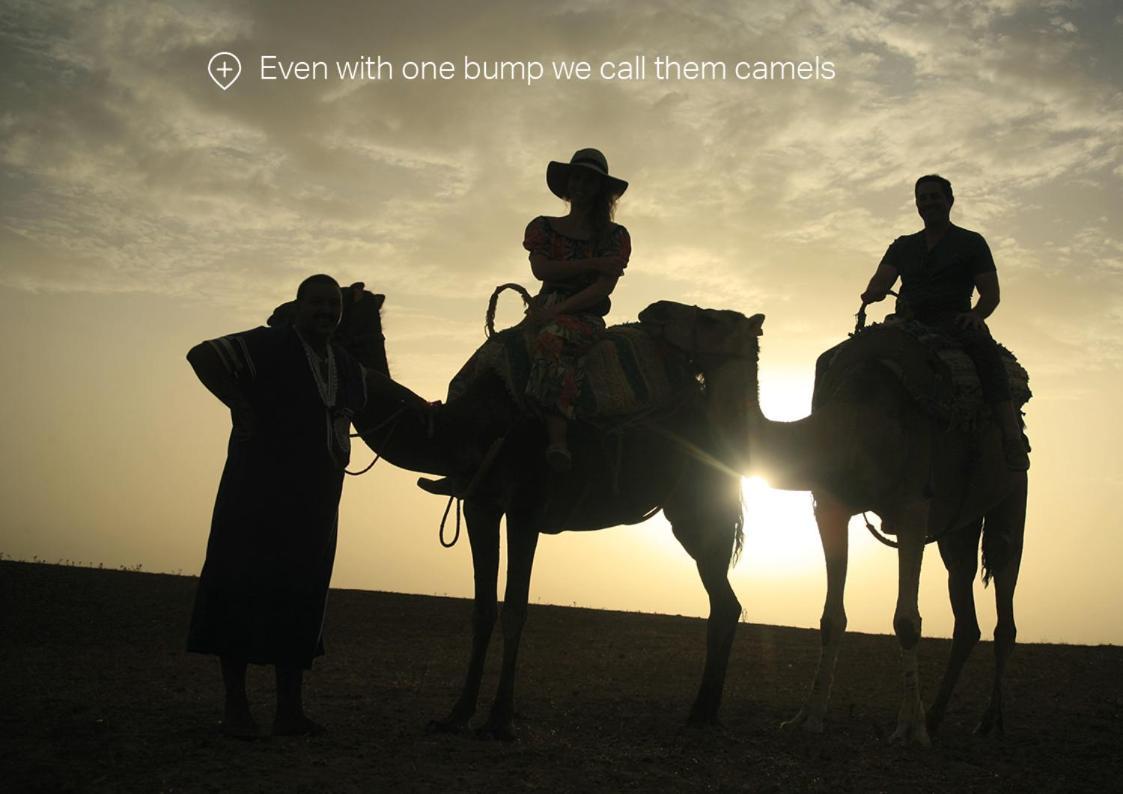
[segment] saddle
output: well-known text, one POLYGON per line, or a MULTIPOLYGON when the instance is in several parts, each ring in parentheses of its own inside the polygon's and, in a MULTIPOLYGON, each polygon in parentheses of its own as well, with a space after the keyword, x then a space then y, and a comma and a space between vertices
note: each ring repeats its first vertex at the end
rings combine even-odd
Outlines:
MULTIPOLYGON (((934 327, 910 320, 870 325, 822 355, 817 366, 813 403, 813 408, 818 406, 841 385, 842 375, 851 364, 872 358, 879 361, 895 374, 910 395, 948 429, 975 429, 990 420, 990 411, 983 399, 982 386, 973 362, 954 339, 934 327)), ((1028 373, 1011 351, 999 344, 999 353, 1005 367, 1014 407, 1019 411, 1031 398, 1028 373)))
MULTIPOLYGON (((690 394, 697 392, 699 385, 687 359, 637 323, 609 326, 602 337, 587 351, 582 363, 585 375, 580 393, 574 404, 577 418, 605 429, 619 426, 641 417, 675 408, 690 394)), ((525 394, 531 367, 533 335, 522 324, 493 334, 470 358, 450 382, 448 396, 449 403, 463 395, 477 378, 489 373, 496 375, 521 412, 534 413, 537 409, 527 401, 525 394)))

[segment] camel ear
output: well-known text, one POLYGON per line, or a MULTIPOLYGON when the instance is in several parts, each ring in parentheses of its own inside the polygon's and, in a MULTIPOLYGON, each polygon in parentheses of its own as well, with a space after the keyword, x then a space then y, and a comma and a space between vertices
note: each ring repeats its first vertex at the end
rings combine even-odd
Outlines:
POLYGON ((758 336, 762 336, 763 334, 762 326, 766 315, 758 313, 748 318, 748 326, 753 335, 758 336))
POLYGON ((295 301, 289 301, 276 307, 267 321, 267 325, 271 327, 286 327, 291 325, 294 319, 295 313, 295 301))

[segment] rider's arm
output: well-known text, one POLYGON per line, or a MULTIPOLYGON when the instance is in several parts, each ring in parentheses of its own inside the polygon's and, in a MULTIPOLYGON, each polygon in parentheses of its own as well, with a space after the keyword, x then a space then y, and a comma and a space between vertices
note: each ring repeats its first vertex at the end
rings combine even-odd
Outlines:
POLYGON ((612 293, 618 279, 614 277, 601 276, 589 286, 553 306, 554 314, 570 314, 577 313, 596 304, 612 293))
MULTIPOLYGON (((540 215, 530 222, 525 230, 523 246, 528 252, 533 275, 540 281, 565 282, 596 272, 600 275, 618 277, 623 274, 628 258, 625 252, 613 251, 606 256, 569 260, 559 260, 550 258, 552 234, 548 219, 540 215)), ((617 237, 623 237, 625 233, 622 227, 617 227, 617 237)))
POLYGON ((571 260, 552 260, 539 253, 532 253, 529 258, 533 274, 539 281, 565 282, 594 271, 604 276, 620 276, 627 262, 620 257, 610 256, 571 260))
POLYGON ((883 300, 895 282, 898 276, 897 268, 889 262, 887 254, 880 264, 861 296, 861 300, 865 303, 873 303, 883 300))
POLYGON ((998 278, 996 271, 976 273, 974 280, 975 286, 979 294, 979 298, 972 310, 976 314, 985 319, 991 315, 1000 302, 1000 290, 998 278))

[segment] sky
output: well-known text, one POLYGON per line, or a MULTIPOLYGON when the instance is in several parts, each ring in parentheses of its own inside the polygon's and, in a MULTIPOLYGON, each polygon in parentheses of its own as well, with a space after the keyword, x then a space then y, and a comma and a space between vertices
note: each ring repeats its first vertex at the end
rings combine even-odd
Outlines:
MULTIPOLYGON (((198 341, 260 325, 306 274, 323 271, 386 294, 384 326, 393 377, 430 399, 442 399, 451 376, 483 340, 484 312, 493 287, 511 280, 534 286, 521 237, 529 219, 566 210, 545 188, 545 164, 595 145, 630 187, 616 214, 632 235, 633 255, 608 319, 626 323, 659 298, 766 315, 760 365, 762 406, 771 419, 795 419, 809 412, 814 360, 851 330, 859 296, 889 242, 921 227, 911 197, 917 175, 940 172, 956 186, 952 222, 984 234, 994 253, 1004 297, 989 326, 1029 370, 1034 397, 1025 412, 1033 449, 1025 551, 1016 602, 1020 641, 1123 643, 1123 533, 1117 511, 1123 431, 1111 412, 1123 385, 1123 54, 1123 14, 1112 1, 836 2, 573 2, 23 2, 0 0, 0 551, 4 557, 198 573, 230 426, 228 413, 195 379, 183 356, 198 341), (732 75, 737 62, 831 62, 834 78, 741 80, 732 75), (541 63, 540 79, 469 80, 465 61, 541 63), (658 58, 726 64, 727 79, 658 79, 658 58), (328 79, 262 79, 261 60, 323 62, 328 79), (340 80, 334 64, 366 57, 390 62, 392 78, 340 80), (242 74, 225 90, 209 77, 207 64, 218 51, 237 54, 242 74), (645 80, 605 79, 599 68, 636 59, 646 59, 645 80), (406 79, 406 62, 449 62, 450 79, 406 79), (555 79, 554 63, 589 62, 589 79, 555 79)), ((472 588, 468 543, 442 550, 435 536, 445 501, 414 488, 415 475, 383 464, 346 483, 333 586, 468 597, 472 588)), ((543 537, 535 559, 533 602, 704 616, 708 604, 692 563, 659 516, 640 526, 543 537)), ((816 627, 826 586, 809 496, 746 481, 748 542, 731 579, 750 622, 816 627)), ((897 560, 853 522, 847 604, 850 630, 891 633, 897 560)), ((949 636, 952 626, 942 566, 934 546, 927 551, 919 601, 926 636, 949 636)), ((976 595, 984 636, 993 630, 993 595, 978 582, 976 595)))

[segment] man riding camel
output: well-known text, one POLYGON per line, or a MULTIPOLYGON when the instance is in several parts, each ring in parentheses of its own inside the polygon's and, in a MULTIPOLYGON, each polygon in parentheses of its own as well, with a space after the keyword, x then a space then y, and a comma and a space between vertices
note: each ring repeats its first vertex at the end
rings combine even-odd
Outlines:
POLYGON ((864 304, 883 300, 899 276, 902 281, 896 315, 936 327, 958 342, 974 362, 982 387, 984 400, 989 405, 1002 430, 1004 454, 1009 469, 1023 471, 1029 468, 1027 448, 1012 401, 1005 367, 985 321, 999 304, 1000 290, 995 264, 985 239, 980 234, 951 224, 949 216, 954 199, 951 183, 939 175, 931 174, 920 177, 915 184, 916 208, 924 223, 924 230, 899 237, 890 245, 861 298, 864 304), (977 288, 979 297, 973 308, 970 299, 977 288))

